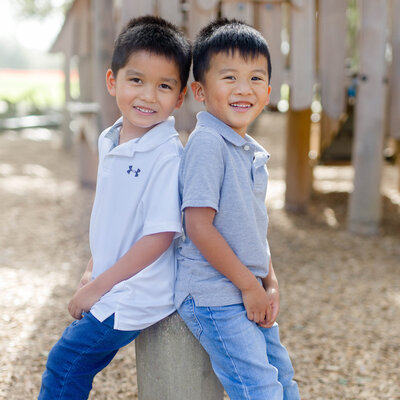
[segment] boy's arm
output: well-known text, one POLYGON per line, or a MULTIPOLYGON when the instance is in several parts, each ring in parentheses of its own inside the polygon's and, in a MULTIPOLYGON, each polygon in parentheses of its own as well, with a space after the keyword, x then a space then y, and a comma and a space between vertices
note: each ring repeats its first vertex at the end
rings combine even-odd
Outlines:
POLYGON ((266 317, 271 314, 270 307, 270 302, 267 293, 250 270, 246 266, 242 264, 229 245, 213 224, 215 213, 214 209, 206 207, 187 207, 185 210, 185 221, 187 233, 195 245, 210 264, 226 277, 241 290, 243 300, 247 313, 248 319, 258 323, 264 321, 266 317))
POLYGON ((93 261, 92 257, 91 257, 83 274, 80 280, 78 287, 78 289, 84 286, 88 283, 90 282, 93 268, 93 261))
POLYGON ((68 308, 71 315, 77 319, 82 319, 82 312, 87 312, 98 300, 114 286, 120 282, 130 278, 157 260, 168 248, 172 242, 175 232, 163 232, 144 236, 133 245, 124 256, 119 259, 114 265, 93 280, 77 290, 70 302, 68 308))
POLYGON ((271 314, 267 315, 265 320, 259 325, 265 328, 270 328, 275 322, 279 313, 280 306, 280 302, 278 281, 275 274, 272 263, 272 260, 270 260, 269 267, 269 271, 267 276, 262 279, 263 286, 268 296, 270 302, 271 314))

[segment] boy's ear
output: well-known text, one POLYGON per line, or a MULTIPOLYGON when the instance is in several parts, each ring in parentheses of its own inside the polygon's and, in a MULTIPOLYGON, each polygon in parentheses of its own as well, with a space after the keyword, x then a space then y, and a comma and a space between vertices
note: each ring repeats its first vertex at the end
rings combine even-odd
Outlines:
POLYGON ((175 107, 177 109, 178 109, 182 106, 184 99, 185 96, 187 92, 187 87, 184 87, 180 93, 177 100, 175 107))
POLYGON ((271 87, 272 86, 268 85, 268 95, 265 105, 266 106, 268 105, 270 101, 271 87))
POLYGON ((115 86, 116 86, 116 82, 115 78, 111 69, 108 69, 106 73, 106 84, 108 91, 111 96, 115 96, 116 95, 116 91, 115 86))
POLYGON ((200 82, 196 81, 195 81, 191 83, 191 87, 195 100, 200 102, 204 102, 205 98, 205 94, 203 86, 200 82))

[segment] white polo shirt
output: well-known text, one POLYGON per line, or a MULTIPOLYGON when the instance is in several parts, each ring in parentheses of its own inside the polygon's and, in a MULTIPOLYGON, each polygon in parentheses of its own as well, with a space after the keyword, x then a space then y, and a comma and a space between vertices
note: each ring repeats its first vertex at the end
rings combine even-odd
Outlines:
MULTIPOLYGON (((177 132, 174 127, 174 117, 170 118, 154 127, 138 140, 133 140, 118 145, 119 132, 122 125, 122 117, 110 128, 106 129, 99 137, 99 162, 96 193, 90 221, 90 246, 93 259, 93 279, 109 268, 129 250, 133 244, 143 236, 161 232, 181 232, 180 204, 178 190, 178 172, 182 146, 177 132)), ((115 317, 114 328, 120 330, 136 330, 143 329, 157 322, 175 310, 173 302, 174 292, 175 270, 174 243, 156 261, 134 276, 116 285, 92 307, 91 313, 101 322, 114 313, 115 317)))

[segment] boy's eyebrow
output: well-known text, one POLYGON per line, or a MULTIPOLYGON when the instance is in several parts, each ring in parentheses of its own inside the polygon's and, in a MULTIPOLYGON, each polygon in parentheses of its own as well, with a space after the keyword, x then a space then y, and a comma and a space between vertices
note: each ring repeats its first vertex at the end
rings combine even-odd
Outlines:
MULTIPOLYGON (((239 70, 232 68, 224 68, 218 71, 220 72, 218 73, 222 74, 230 72, 236 72, 239 70)), ((255 69, 250 72, 255 73, 261 73, 265 75, 267 74, 267 71, 265 69, 261 68, 257 69, 255 69)))
MULTIPOLYGON (((129 69, 126 71, 126 75, 128 76, 133 75, 141 77, 144 76, 144 73, 142 73, 133 69, 129 69)), ((175 78, 161 77, 160 78, 161 81, 169 82, 169 83, 177 85, 178 83, 178 82, 175 78)))

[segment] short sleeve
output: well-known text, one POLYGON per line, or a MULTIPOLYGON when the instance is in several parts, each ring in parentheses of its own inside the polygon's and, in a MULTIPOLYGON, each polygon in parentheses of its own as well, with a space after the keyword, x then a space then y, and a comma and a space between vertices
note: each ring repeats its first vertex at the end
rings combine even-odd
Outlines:
POLYGON ((181 221, 180 204, 178 188, 178 173, 180 156, 173 156, 159 161, 154 167, 147 189, 142 199, 143 219, 143 236, 163 232, 174 232, 181 233, 181 221))
POLYGON ((184 152, 180 174, 180 190, 182 198, 182 211, 188 207, 209 207, 215 209, 218 213, 219 207, 220 193, 224 175, 223 139, 211 133, 204 131, 197 131, 194 137, 189 142, 184 152))

